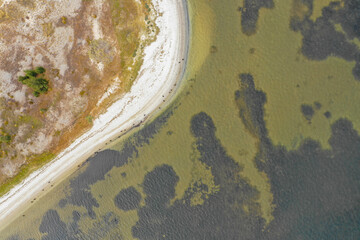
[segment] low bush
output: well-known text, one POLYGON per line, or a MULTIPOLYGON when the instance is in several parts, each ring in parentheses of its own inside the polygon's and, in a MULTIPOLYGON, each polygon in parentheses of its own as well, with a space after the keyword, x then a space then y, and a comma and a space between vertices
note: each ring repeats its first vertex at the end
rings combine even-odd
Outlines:
POLYGON ((11 136, 9 135, 0 135, 0 143, 10 143, 11 139, 11 136))
POLYGON ((33 70, 24 70, 25 76, 20 76, 18 79, 21 83, 31 88, 35 97, 39 97, 41 93, 45 93, 48 92, 49 88, 49 81, 43 78, 43 74, 47 71, 42 67, 38 67, 33 70))

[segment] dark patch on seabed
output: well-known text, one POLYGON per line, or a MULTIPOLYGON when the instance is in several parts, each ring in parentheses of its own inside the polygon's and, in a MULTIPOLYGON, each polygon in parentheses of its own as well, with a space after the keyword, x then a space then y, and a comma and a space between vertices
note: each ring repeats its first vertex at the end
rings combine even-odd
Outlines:
POLYGON ((171 166, 165 165, 156 168, 146 176, 143 185, 144 191, 147 195, 145 201, 146 205, 138 210, 139 220, 132 230, 134 237, 141 239, 287 239, 360 239, 360 164, 360 137, 347 119, 340 119, 332 127, 332 136, 329 141, 332 150, 323 150, 318 142, 308 139, 298 150, 288 151, 280 146, 273 146, 267 132, 264 119, 264 105, 266 101, 266 94, 256 89, 251 74, 240 74, 240 90, 236 91, 235 98, 241 119, 250 132, 260 138, 261 144, 257 160, 261 157, 264 161, 256 160, 260 169, 266 172, 270 180, 275 203, 274 219, 267 227, 259 214, 259 206, 255 201, 258 195, 257 191, 246 183, 239 175, 243 169, 228 155, 215 135, 216 128, 210 116, 205 113, 196 114, 191 121, 191 131, 196 139, 196 146, 201 155, 199 160, 209 167, 220 190, 206 199, 202 205, 190 206, 190 200, 193 193, 189 189, 183 198, 170 205, 170 201, 175 195, 175 188, 178 181, 178 177, 171 166), (246 213, 245 206, 249 209, 246 213))
POLYGON ((316 110, 320 110, 322 106, 322 104, 320 102, 316 101, 314 102, 314 106, 316 110))
MULTIPOLYGON (((323 150, 318 142, 308 139, 297 150, 289 151, 282 147, 273 145, 267 135, 265 125, 254 127, 263 130, 259 136, 261 144, 257 160, 258 167, 267 174, 270 180, 275 203, 274 219, 263 233, 262 239, 360 239, 360 138, 358 134, 353 128, 352 123, 346 119, 340 119, 332 125, 332 137, 328 140, 332 150, 323 150)), ((260 112, 258 108, 250 108, 252 119, 262 119, 264 115, 264 109, 262 104, 260 112)), ((247 101, 263 102, 263 95, 257 94, 258 101, 255 94, 251 94, 251 99, 242 98, 247 101)), ((253 83, 248 83, 249 89, 242 89, 241 92, 257 92, 253 83)), ((244 109, 244 105, 238 102, 240 114, 244 109)), ((266 124, 261 120, 257 120, 253 124, 266 124)), ((242 93, 236 92, 235 99, 241 99, 238 95, 242 93)), ((246 81, 253 80, 247 74, 246 81)))
POLYGON ((221 187, 219 192, 204 199, 203 205, 191 206, 190 201, 193 196, 194 192, 190 189, 185 193, 185 197, 170 205, 170 200, 174 198, 176 185, 179 179, 176 173, 170 165, 163 165, 156 168, 151 172, 147 174, 144 180, 143 185, 144 192, 146 193, 145 204, 138 212, 139 220, 132 230, 134 237, 141 239, 197 239, 247 239, 251 238, 258 239, 261 234, 261 230, 264 225, 264 221, 259 215, 259 205, 255 202, 259 193, 238 175, 243 169, 232 158, 227 155, 225 150, 215 135, 216 129, 212 119, 206 113, 202 112, 194 116, 191 121, 191 131, 196 139, 196 146, 201 155, 199 160, 205 164, 210 168, 213 175, 215 184, 221 187), (247 206, 248 213, 245 212, 244 206, 247 206))
POLYGON ((308 9, 304 16, 293 16, 290 22, 290 26, 292 30, 300 32, 303 36, 302 47, 302 54, 312 60, 323 60, 330 56, 334 56, 339 57, 347 61, 352 61, 356 62, 352 72, 356 80, 360 80, 360 51, 357 45, 351 42, 354 38, 360 39, 360 0, 352 0, 336 1, 332 2, 327 6, 322 9, 322 15, 314 21, 310 19, 313 9, 313 0, 292 0, 298 3, 297 6, 306 6, 308 9), (337 31, 334 24, 339 24, 342 28, 343 32, 337 31))
MULTIPOLYGON (((118 227, 120 221, 118 216, 112 212, 108 212, 104 215, 98 217, 96 222, 94 222, 92 226, 85 233, 80 230, 79 223, 81 217, 80 213, 76 211, 73 212, 72 222, 68 223, 63 222, 60 218, 59 214, 56 210, 50 209, 44 214, 39 230, 42 234, 46 234, 40 240, 64 240, 87 239, 102 239, 111 235, 112 230, 118 227)), ((116 234, 112 235, 110 239, 122 239, 122 236, 116 234)))
POLYGON ((215 184, 219 187, 219 191, 204 200, 203 205, 191 206, 190 201, 193 193, 190 188, 183 198, 170 205, 170 201, 174 198, 178 177, 171 166, 163 165, 156 168, 146 176, 143 185, 144 191, 147 195, 144 206, 138 210, 139 220, 132 230, 134 237, 141 239, 287 239, 360 239, 360 137, 353 128, 351 122, 345 119, 339 119, 332 127, 332 135, 329 141, 332 150, 323 150, 318 142, 308 139, 297 150, 289 151, 280 146, 274 146, 268 136, 264 119, 264 105, 266 101, 266 95, 255 88, 252 76, 248 74, 240 74, 240 90, 234 94, 241 118, 250 132, 261 139, 257 161, 258 168, 267 173, 271 183, 275 207, 273 220, 267 227, 259 214, 259 206, 255 201, 259 193, 238 176, 242 169, 225 151, 215 134, 216 128, 210 116, 205 113, 199 113, 191 119, 191 131, 196 139, 196 146, 201 155, 199 160, 208 166, 214 177, 215 184), (247 205, 248 211, 243 211, 247 205))
POLYGON ((325 117, 329 119, 330 117, 331 119, 331 112, 328 111, 327 110, 324 114, 325 117))
POLYGON ((273 8, 274 4, 273 0, 244 0, 244 2, 243 7, 239 9, 241 12, 241 24, 242 32, 247 35, 252 35, 256 33, 257 24, 259 16, 259 10, 262 8, 273 8))
POLYGON ((261 91, 255 89, 255 85, 251 74, 242 73, 239 76, 240 83, 239 81, 240 90, 235 91, 235 100, 238 106, 239 110, 240 117, 243 123, 248 130, 251 134, 264 139, 267 135, 267 131, 264 120, 264 115, 263 106, 266 101, 266 95, 261 91))
POLYGON ((137 208, 138 207, 141 200, 141 195, 134 187, 130 187, 120 191, 118 195, 115 197, 114 201, 116 206, 120 209, 126 211, 132 210, 137 208))
POLYGON ((130 159, 137 156, 138 152, 137 148, 149 143, 150 139, 157 133, 167 121, 177 107, 174 103, 166 112, 138 132, 133 135, 130 139, 126 140, 123 148, 120 152, 111 150, 107 150, 97 153, 95 156, 88 159, 86 167, 84 171, 76 177, 70 181, 71 194, 64 199, 60 200, 59 205, 61 207, 65 207, 68 203, 78 206, 82 206, 86 208, 90 217, 95 219, 96 215, 92 207, 99 207, 99 204, 90 191, 90 186, 99 181, 104 180, 107 173, 114 167, 119 167, 127 164, 130 159))
POLYGON ((311 120, 315 112, 314 111, 313 107, 310 105, 306 104, 302 104, 301 107, 301 111, 304 117, 309 121, 311 120))
POLYGON ((72 216, 73 214, 72 222, 71 222, 67 224, 61 220, 56 210, 50 209, 45 214, 42 219, 41 226, 40 224, 39 230, 42 234, 46 234, 40 239, 44 240, 63 239, 74 239, 73 237, 77 236, 81 234, 81 230, 79 228, 79 222, 81 217, 79 212, 75 211, 73 211, 72 216))
POLYGON ((41 233, 46 234, 45 236, 40 239, 45 240, 66 239, 64 240, 72 239, 80 232, 78 224, 79 219, 80 221, 80 216, 78 212, 74 211, 73 214, 73 222, 68 226, 67 227, 66 223, 61 220, 59 215, 57 211, 51 209, 47 211, 43 217, 39 230, 41 233))

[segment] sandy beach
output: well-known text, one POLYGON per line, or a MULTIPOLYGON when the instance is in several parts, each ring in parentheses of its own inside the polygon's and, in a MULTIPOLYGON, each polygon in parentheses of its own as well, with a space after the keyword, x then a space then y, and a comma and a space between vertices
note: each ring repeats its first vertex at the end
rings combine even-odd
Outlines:
POLYGON ((188 52, 189 30, 189 23, 186 0, 152 0, 158 15, 156 23, 160 31, 155 41, 145 48, 144 55, 144 61, 137 78, 130 91, 121 99, 109 107, 105 113, 95 120, 92 128, 74 142, 47 165, 33 173, 20 184, 15 187, 8 193, 0 198, 0 229, 5 228, 15 218, 30 206, 32 199, 41 197, 47 190, 51 189, 51 185, 55 185, 75 171, 79 165, 96 152, 105 147, 107 143, 142 123, 158 110, 160 106, 169 101, 174 94, 184 74, 188 52))

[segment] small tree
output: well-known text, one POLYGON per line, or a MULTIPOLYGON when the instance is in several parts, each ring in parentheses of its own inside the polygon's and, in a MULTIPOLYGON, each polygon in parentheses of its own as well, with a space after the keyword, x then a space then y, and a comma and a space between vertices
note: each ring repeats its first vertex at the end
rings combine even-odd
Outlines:
POLYGON ((39 74, 34 70, 26 70, 24 71, 27 77, 35 77, 39 74))
POLYGON ((29 77, 26 76, 19 76, 18 80, 22 83, 29 77))
POLYGON ((25 76, 21 76, 17 79, 23 84, 26 85, 31 88, 34 92, 33 93, 35 97, 39 97, 41 93, 45 93, 48 91, 49 87, 49 81, 41 77, 37 77, 40 75, 44 75, 43 74, 46 70, 42 67, 38 67, 34 70, 25 70, 25 76))

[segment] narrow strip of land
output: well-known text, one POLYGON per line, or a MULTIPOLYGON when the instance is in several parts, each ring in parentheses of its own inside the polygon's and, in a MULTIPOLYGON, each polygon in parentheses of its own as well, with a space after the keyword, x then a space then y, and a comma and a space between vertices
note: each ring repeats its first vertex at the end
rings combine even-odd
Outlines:
POLYGON ((79 138, 47 165, 33 173, 20 184, 16 186, 7 194, 0 198, 0 230, 4 228, 21 212, 28 208, 32 200, 44 194, 43 189, 47 189, 72 173, 77 167, 98 150, 104 148, 107 143, 122 134, 141 123, 159 108, 164 102, 168 101, 178 87, 185 70, 189 38, 189 21, 186 0, 152 0, 158 15, 156 23, 159 28, 159 32, 155 41, 149 46, 145 48, 144 62, 137 79, 129 92, 121 99, 108 108, 106 112, 94 121, 93 128, 79 138))

